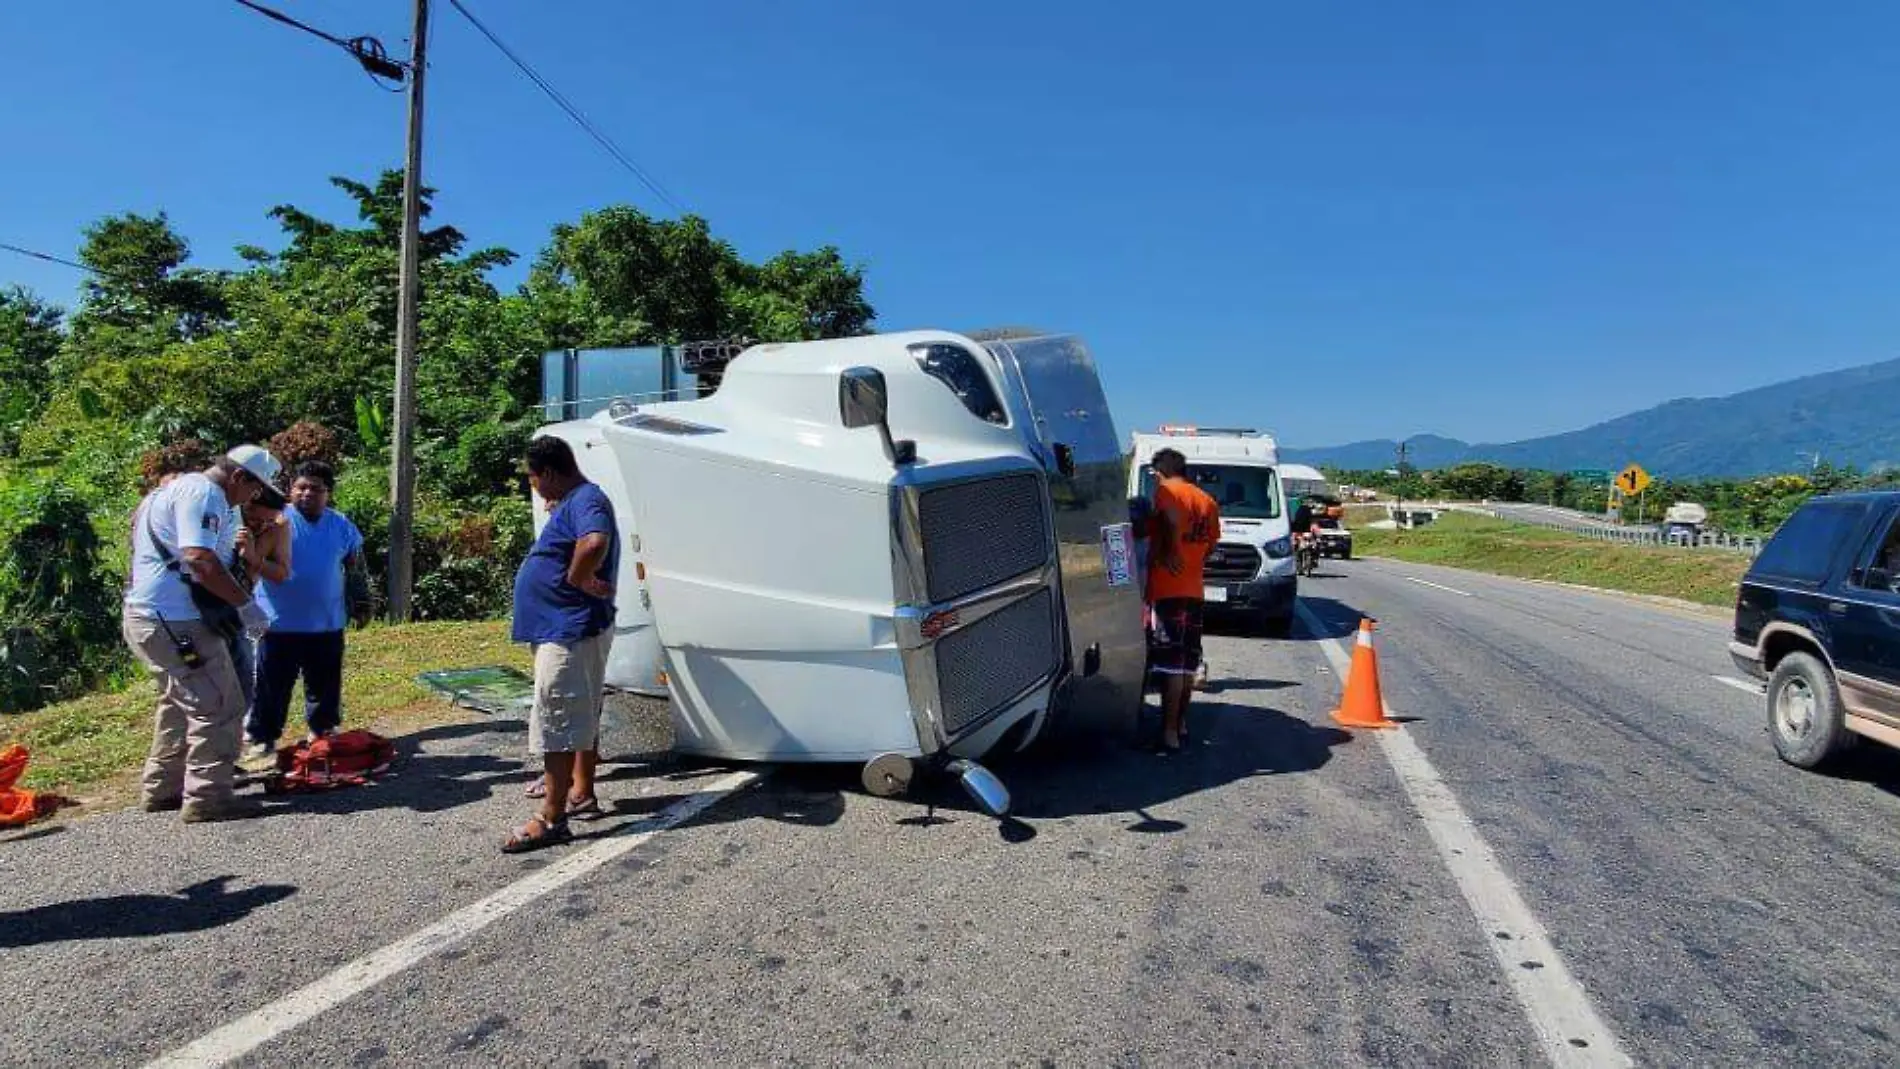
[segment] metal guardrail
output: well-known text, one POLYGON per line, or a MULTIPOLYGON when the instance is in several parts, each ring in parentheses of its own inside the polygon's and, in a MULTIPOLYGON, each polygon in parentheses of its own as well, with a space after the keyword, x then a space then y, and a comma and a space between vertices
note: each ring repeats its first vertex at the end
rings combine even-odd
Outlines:
POLYGON ((1580 526, 1561 522, 1553 518, 1531 516, 1478 506, 1459 505, 1451 507, 1457 510, 1485 515, 1501 520, 1563 531, 1599 541, 1629 545, 1707 549, 1746 554, 1752 558, 1760 553, 1763 541, 1760 537, 1707 532, 1695 537, 1679 534, 1668 534, 1656 529, 1619 527, 1607 524, 1588 524, 1580 526))

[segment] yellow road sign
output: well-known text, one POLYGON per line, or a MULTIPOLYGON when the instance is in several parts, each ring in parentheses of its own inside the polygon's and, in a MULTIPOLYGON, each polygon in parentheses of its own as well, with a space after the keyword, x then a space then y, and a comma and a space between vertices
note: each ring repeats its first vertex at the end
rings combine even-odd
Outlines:
POLYGON ((1631 463, 1617 475, 1613 485, 1625 495, 1635 495, 1641 493, 1652 481, 1650 476, 1639 464, 1631 463))

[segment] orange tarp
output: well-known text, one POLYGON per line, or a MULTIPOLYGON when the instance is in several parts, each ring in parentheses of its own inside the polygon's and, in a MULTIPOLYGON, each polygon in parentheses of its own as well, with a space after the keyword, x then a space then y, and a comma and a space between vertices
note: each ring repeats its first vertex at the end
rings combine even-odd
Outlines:
POLYGON ((0 750, 0 828, 21 826, 49 815, 64 803, 64 799, 54 794, 23 789, 17 786, 27 767, 28 751, 23 745, 14 744, 0 750))

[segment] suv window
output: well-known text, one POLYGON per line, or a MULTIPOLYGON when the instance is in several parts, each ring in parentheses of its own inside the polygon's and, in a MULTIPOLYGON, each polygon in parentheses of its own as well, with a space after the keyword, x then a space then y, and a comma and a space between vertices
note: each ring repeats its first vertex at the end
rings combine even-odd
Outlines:
POLYGON ((1861 521, 1865 513, 1865 505, 1858 502, 1815 502, 1803 506, 1786 521, 1763 550, 1751 570, 1753 574, 1812 584, 1825 579, 1842 543, 1861 521))
POLYGON ((1864 575, 1864 581, 1854 584, 1863 588, 1889 592, 1900 593, 1900 516, 1896 516, 1889 524, 1883 537, 1874 543, 1874 549, 1870 559, 1865 562, 1868 570, 1864 575))

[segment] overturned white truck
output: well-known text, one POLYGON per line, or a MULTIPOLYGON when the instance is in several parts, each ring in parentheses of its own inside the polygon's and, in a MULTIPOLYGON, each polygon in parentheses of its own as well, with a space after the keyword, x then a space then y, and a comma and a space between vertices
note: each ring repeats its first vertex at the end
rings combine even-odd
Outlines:
POLYGON ((626 486, 608 488, 632 510, 629 544, 640 589, 621 591, 654 614, 681 752, 752 761, 865 762, 866 787, 894 795, 907 787, 919 764, 956 772, 985 809, 1006 810, 1008 793, 973 761, 995 748, 1024 749, 1055 724, 1083 734, 1131 732, 1140 708, 1144 647, 1122 455, 1093 360, 1078 337, 1060 336, 977 342, 955 333, 927 331, 749 348, 725 365, 718 390, 704 399, 617 406, 598 425, 626 486))

